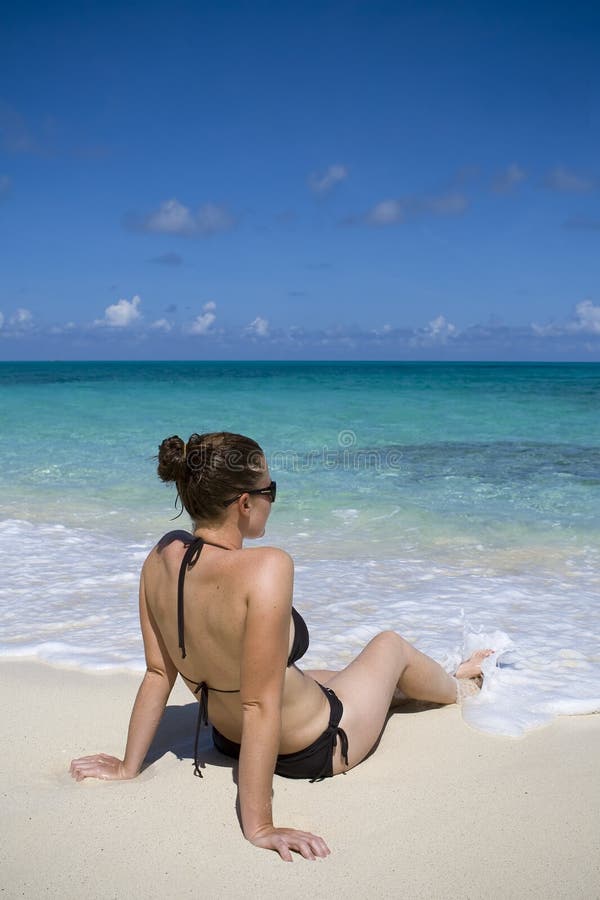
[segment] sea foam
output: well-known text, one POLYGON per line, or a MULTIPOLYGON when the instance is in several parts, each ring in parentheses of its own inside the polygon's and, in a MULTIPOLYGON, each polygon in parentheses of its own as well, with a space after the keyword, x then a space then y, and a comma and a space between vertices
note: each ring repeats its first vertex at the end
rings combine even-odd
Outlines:
MULTIPOLYGON (((474 571, 421 556, 374 557, 329 559, 303 556, 297 548, 295 603, 309 623, 312 643, 301 665, 306 668, 342 668, 380 631, 393 628, 451 671, 476 648, 489 647, 496 653, 484 662, 485 678, 482 694, 465 702, 462 712, 468 725, 493 734, 518 736, 561 715, 600 712, 600 662, 596 648, 600 613, 596 580, 589 559, 574 558, 565 565, 563 578, 539 569, 508 576, 474 571)), ((3 561, 3 580, 0 590, 0 654, 5 657, 36 659, 53 664, 86 669, 126 669, 143 672, 144 662, 137 607, 137 586, 140 567, 153 542, 126 541, 102 532, 12 519, 0 523, 0 557, 3 561)))

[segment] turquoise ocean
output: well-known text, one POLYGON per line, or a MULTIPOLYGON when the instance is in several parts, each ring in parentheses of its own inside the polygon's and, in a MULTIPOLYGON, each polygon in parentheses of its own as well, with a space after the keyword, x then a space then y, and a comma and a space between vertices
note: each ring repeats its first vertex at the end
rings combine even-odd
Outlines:
POLYGON ((480 698, 466 703, 462 714, 471 725, 494 733, 518 735, 559 715, 600 711, 600 364, 177 362, 55 363, 0 363, 0 656, 35 659, 74 668, 143 670, 143 655, 137 620, 137 582, 142 560, 164 531, 190 525, 185 514, 176 520, 174 489, 159 482, 155 473, 157 445, 168 435, 227 429, 248 434, 262 444, 279 491, 263 542, 285 547, 296 560, 295 603, 308 621, 312 637, 306 667, 342 667, 377 630, 394 628, 451 669, 463 654, 482 644, 497 649, 480 698))

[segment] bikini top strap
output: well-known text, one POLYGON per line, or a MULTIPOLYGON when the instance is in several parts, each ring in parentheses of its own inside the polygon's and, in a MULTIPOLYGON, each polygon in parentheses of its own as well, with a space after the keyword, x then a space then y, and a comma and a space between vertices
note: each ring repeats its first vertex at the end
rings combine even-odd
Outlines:
POLYGON ((179 647, 181 651, 183 660, 186 656, 184 630, 184 586, 185 576, 187 569, 192 567, 197 561, 201 552, 205 542, 200 538, 196 538, 190 543, 185 552, 180 567, 178 579, 177 611, 178 621, 178 629, 179 647))

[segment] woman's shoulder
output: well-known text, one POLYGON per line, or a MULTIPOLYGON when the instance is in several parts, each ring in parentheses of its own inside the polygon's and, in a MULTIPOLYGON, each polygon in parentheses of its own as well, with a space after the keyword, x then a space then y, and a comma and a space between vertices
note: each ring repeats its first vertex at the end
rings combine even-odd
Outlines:
POLYGON ((262 546, 258 547, 243 548, 242 553, 246 555, 247 560, 265 565, 269 565, 293 568, 293 560, 289 553, 282 549, 274 546, 262 546))
POLYGON ((277 547, 260 546, 241 551, 244 557, 244 568, 238 570, 242 578, 248 608, 261 616, 276 617, 280 614, 289 615, 292 602, 294 575, 293 560, 287 552, 277 547))
POLYGON ((277 584, 281 586, 293 584, 294 566, 292 558, 285 550, 276 547, 262 546, 243 549, 239 551, 239 571, 245 579, 246 584, 260 593, 270 592, 272 585, 277 584))
POLYGON ((171 531, 162 536, 149 552, 142 566, 142 575, 146 574, 149 570, 153 572, 159 567, 166 564, 168 568, 175 564, 181 553, 181 544, 188 545, 193 541, 194 537, 190 532, 181 529, 171 531))
POLYGON ((194 539, 193 534, 183 529, 177 529, 166 533, 159 540, 154 547, 153 550, 159 553, 167 547, 176 541, 178 541, 184 544, 190 544, 194 539))

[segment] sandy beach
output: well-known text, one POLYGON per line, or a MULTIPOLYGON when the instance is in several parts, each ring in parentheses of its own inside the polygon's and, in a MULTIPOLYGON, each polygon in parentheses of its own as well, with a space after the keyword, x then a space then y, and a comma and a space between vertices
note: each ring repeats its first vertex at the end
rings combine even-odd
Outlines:
POLYGON ((182 683, 176 685, 144 772, 132 782, 74 782, 67 773, 71 757, 99 751, 122 754, 130 707, 140 679, 130 674, 95 674, 6 659, 1 663, 2 745, 2 835, 0 888, 6 897, 119 898, 211 897, 312 898, 362 897, 455 898, 595 898, 600 896, 600 840, 598 836, 600 716, 568 717, 518 740, 483 735, 463 724, 458 708, 408 709, 391 717, 376 754, 351 772, 318 784, 274 778, 275 822, 312 830, 325 838, 333 852, 326 861, 283 863, 275 853, 257 850, 243 839, 236 815, 235 769, 212 749, 208 731, 203 736, 204 779, 193 778, 191 760, 196 703, 182 683))

